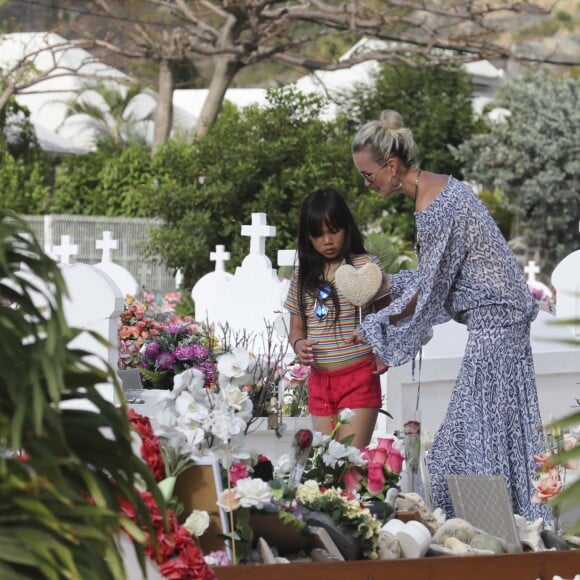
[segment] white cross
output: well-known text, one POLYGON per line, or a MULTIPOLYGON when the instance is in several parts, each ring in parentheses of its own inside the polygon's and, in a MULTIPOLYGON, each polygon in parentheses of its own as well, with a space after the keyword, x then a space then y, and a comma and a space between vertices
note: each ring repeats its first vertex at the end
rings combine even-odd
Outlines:
POLYGON ((276 227, 271 226, 267 226, 267 217, 265 213, 252 213, 252 221, 251 225, 243 225, 241 229, 241 235, 250 237, 250 254, 254 254, 265 255, 265 237, 272 237, 276 235, 276 227))
POLYGON ((297 250, 279 250, 277 254, 277 260, 278 266, 295 266, 297 258, 297 250))
POLYGON ((57 259, 61 263, 67 265, 71 265, 71 256, 78 255, 78 245, 72 243, 72 238, 68 235, 61 235, 61 246, 53 246, 52 253, 57 259))
POLYGON ((103 240, 96 240, 96 249, 102 249, 102 255, 101 262, 108 263, 112 262, 111 257, 111 250, 118 249, 118 240, 113 239, 111 231, 103 231, 103 240))
POLYGON ((184 277, 182 269, 178 268, 175 274, 175 285, 176 289, 180 289, 183 283, 184 277))
POLYGON ((536 281, 536 279, 535 275, 539 273, 540 272, 540 268, 536 265, 535 261, 531 260, 532 261, 529 261, 527 266, 524 268, 524 272, 528 274, 528 282, 532 282, 536 281))
POLYGON ((215 252, 210 252, 210 261, 216 261, 215 272, 224 272, 225 268, 224 263, 230 259, 230 253, 225 251, 225 245, 215 245, 215 252))

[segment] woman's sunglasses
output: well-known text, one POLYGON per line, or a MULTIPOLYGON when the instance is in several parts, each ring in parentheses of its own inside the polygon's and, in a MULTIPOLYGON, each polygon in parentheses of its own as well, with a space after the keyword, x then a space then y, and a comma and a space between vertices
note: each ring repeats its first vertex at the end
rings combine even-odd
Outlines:
POLYGON ((325 302, 331 295, 331 287, 328 282, 324 282, 319 288, 314 312, 317 318, 320 320, 324 319, 328 314, 328 308, 325 302))

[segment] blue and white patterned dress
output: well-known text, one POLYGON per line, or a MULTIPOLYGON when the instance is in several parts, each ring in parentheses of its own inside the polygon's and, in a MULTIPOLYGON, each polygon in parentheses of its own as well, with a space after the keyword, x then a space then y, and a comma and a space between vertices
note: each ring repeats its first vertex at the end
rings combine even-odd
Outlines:
POLYGON ((530 327, 538 309, 528 290, 522 270, 490 214, 467 185, 451 177, 437 198, 424 210, 415 214, 419 252, 419 270, 401 272, 391 277, 393 301, 387 308, 366 317, 360 328, 363 337, 388 366, 398 366, 414 358, 421 348, 422 339, 434 325, 453 319, 467 325, 468 339, 463 361, 444 420, 436 434, 427 460, 434 506, 443 508, 449 516, 454 515, 445 479, 447 475, 502 475, 506 480, 514 511, 529 520, 547 516, 547 508, 531 503, 536 464, 532 456, 544 450, 544 445, 530 341, 530 327), (389 315, 400 313, 418 291, 418 298, 414 315, 395 325, 389 324, 389 315))

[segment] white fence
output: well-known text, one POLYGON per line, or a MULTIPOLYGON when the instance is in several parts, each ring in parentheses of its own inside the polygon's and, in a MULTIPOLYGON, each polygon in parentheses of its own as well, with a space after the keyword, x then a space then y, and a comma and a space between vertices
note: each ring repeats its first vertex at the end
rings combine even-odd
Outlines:
POLYGON ((101 261, 102 251, 96 248, 95 240, 102 238, 103 231, 111 231, 114 239, 119 240, 118 249, 112 251, 112 260, 127 269, 135 277, 141 288, 150 292, 166 292, 175 289, 175 279, 172 271, 167 268, 159 256, 146 256, 144 248, 151 230, 159 226, 163 222, 153 219, 139 218, 51 214, 47 215, 22 216, 26 221, 43 247, 50 248, 59 244, 62 235, 69 235, 73 243, 79 246, 79 252, 74 261, 81 263, 94 264, 101 261))

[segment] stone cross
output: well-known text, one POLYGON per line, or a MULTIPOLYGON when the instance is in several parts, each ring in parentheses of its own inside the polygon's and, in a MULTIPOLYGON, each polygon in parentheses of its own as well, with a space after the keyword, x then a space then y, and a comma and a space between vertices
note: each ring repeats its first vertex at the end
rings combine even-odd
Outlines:
POLYGON ((78 255, 78 245, 72 243, 72 238, 68 235, 61 235, 61 245, 52 247, 52 253, 57 259, 61 263, 67 265, 71 265, 71 256, 75 256, 78 255))
POLYGON ((210 252, 210 261, 216 261, 215 272, 224 272, 225 268, 224 263, 230 259, 230 253, 225 251, 225 245, 215 245, 215 252, 210 252))
POLYGON ((265 255, 265 239, 268 237, 274 237, 276 234, 276 227, 267 225, 267 217, 266 213, 252 213, 252 221, 251 225, 243 225, 241 229, 241 235, 250 237, 250 255, 265 255))
POLYGON ((524 268, 524 272, 528 274, 528 282, 536 282, 536 277, 534 276, 540 272, 540 268, 536 265, 535 261, 531 260, 532 261, 529 261, 527 266, 524 268))
POLYGON ((111 250, 118 249, 118 240, 113 239, 111 231, 103 231, 103 240, 96 240, 96 249, 102 249, 102 255, 101 262, 111 262, 111 250))

